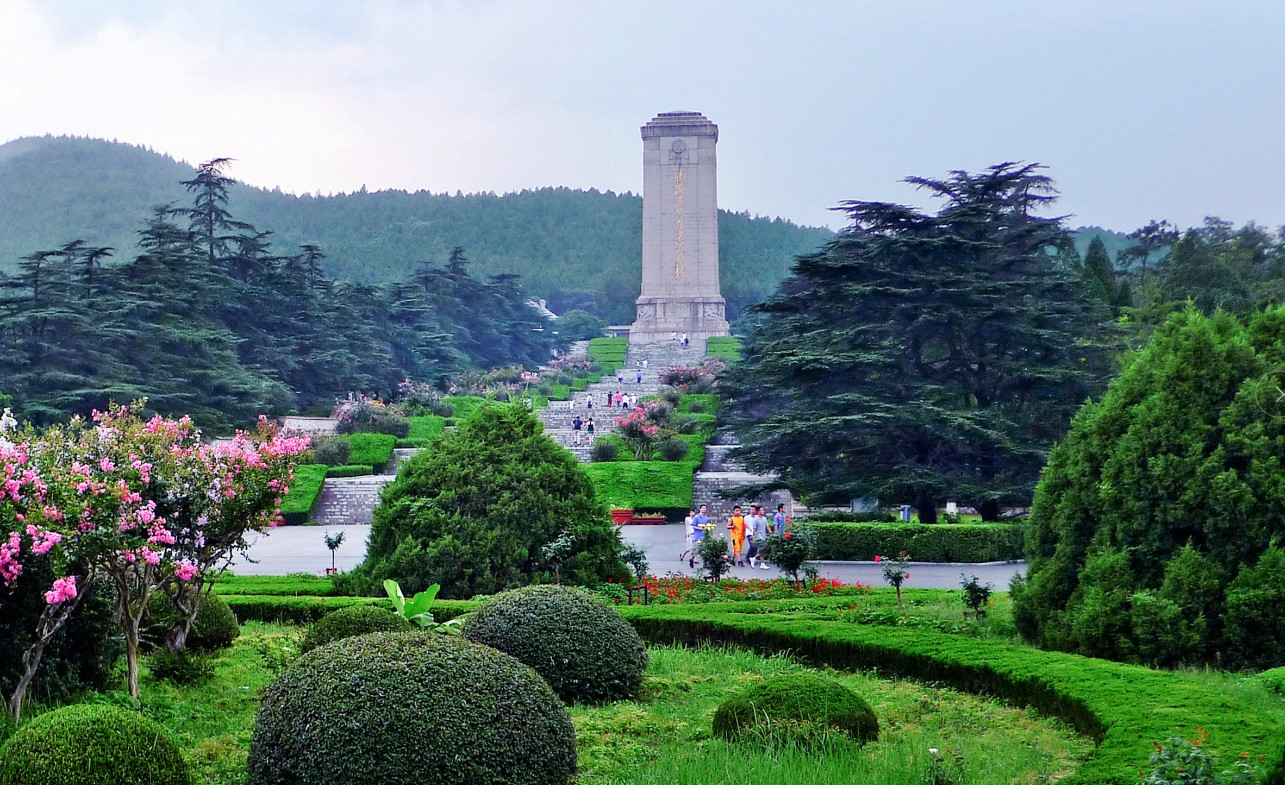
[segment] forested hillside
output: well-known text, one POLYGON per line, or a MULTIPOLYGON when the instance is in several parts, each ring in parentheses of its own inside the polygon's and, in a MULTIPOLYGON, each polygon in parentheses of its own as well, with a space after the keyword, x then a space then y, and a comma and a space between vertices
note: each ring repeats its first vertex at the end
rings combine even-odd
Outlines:
POLYGON ((319 407, 327 411, 336 398, 353 391, 388 395, 404 380, 439 382, 460 371, 514 364, 531 367, 547 359, 561 339, 529 301, 516 275, 473 276, 461 248, 382 287, 331 279, 321 269, 326 255, 316 246, 283 247, 271 245, 269 232, 243 220, 230 196, 224 161, 215 160, 185 174, 182 203, 134 215, 135 250, 128 254, 68 237, 21 257, 14 275, 0 274, 0 388, 21 416, 40 424, 146 397, 153 409, 166 414, 190 413, 202 427, 222 431, 251 422, 255 414, 319 407))
MULTIPOLYGON (((359 283, 384 283, 403 278, 424 262, 444 260, 455 246, 466 247, 475 274, 518 273, 531 294, 548 299, 555 312, 584 308, 614 322, 631 322, 641 274, 641 198, 632 194, 550 188, 504 195, 484 194, 454 195, 389 191, 321 196, 299 196, 236 185, 229 192, 239 219, 273 231, 273 245, 287 249, 314 243, 326 252, 323 269, 331 276, 359 283)), ((182 201, 187 197, 179 182, 190 177, 191 167, 144 148, 98 140, 46 137, 19 140, 0 146, 0 270, 13 271, 20 257, 76 239, 129 256, 136 240, 137 220, 156 205, 182 201)), ((765 297, 787 273, 795 255, 812 252, 832 236, 828 229, 801 227, 786 221, 720 213, 721 282, 732 313, 765 297)))

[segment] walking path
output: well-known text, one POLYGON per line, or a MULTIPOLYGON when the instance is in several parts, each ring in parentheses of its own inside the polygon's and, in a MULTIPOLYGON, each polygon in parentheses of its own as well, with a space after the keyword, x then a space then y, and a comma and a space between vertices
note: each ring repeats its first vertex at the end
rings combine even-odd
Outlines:
MULTIPOLYGON (((265 535, 253 535, 249 556, 254 562, 238 559, 232 566, 233 571, 242 575, 282 575, 295 572, 321 574, 330 564, 330 553, 323 542, 326 532, 344 532, 347 538, 336 552, 336 564, 341 571, 351 570, 364 559, 370 525, 351 525, 338 527, 300 526, 280 527, 265 535)), ((981 582, 990 582, 999 590, 1007 590, 1012 577, 1025 571, 1026 562, 1006 562, 979 564, 913 563, 907 568, 912 577, 904 584, 909 588, 959 588, 961 572, 976 574, 981 582)), ((684 547, 683 527, 679 524, 660 526, 622 526, 623 539, 641 546, 647 553, 651 573, 660 576, 668 574, 685 575, 696 573, 677 557, 684 547)), ((884 586, 880 567, 872 562, 832 562, 817 562, 820 577, 875 586, 884 586)), ((732 568, 730 575, 740 578, 780 578, 780 571, 743 568, 732 568)))

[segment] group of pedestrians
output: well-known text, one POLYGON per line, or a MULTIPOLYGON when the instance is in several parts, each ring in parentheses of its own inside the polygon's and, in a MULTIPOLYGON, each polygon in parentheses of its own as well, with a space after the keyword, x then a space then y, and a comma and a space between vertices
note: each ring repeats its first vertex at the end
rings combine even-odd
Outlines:
POLYGON ((586 434, 590 442, 594 442, 596 427, 593 417, 589 416, 587 422, 577 414, 573 419, 571 424, 574 435, 574 440, 576 445, 581 445, 583 436, 586 434))
MULTIPOLYGON (((689 336, 685 331, 681 336, 681 345, 684 350, 689 347, 689 336)), ((678 333, 675 331, 671 333, 671 340, 680 341, 678 333)))
MULTIPOLYGON (((764 505, 750 505, 750 515, 744 516, 741 505, 735 505, 725 524, 731 541, 730 561, 735 566, 757 567, 764 570, 770 569, 758 550, 772 534, 784 533, 788 519, 784 504, 778 504, 776 512, 770 520, 766 515, 764 505)), ((687 548, 680 556, 680 561, 686 556, 690 568, 694 568, 699 543, 708 536, 712 536, 718 527, 708 516, 708 505, 702 504, 685 518, 687 548)))

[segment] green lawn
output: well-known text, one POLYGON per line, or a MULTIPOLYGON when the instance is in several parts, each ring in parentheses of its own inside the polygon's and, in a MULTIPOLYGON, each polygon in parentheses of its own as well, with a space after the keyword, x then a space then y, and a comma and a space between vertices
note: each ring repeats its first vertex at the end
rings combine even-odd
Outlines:
POLYGON ((712 337, 707 340, 707 356, 720 358, 732 363, 741 360, 741 339, 734 336, 726 337, 712 337))
POLYGON ((420 446, 426 446, 434 439, 442 434, 445 428, 446 417, 434 415, 408 417, 410 428, 408 439, 420 446))
MULTIPOLYGON (((710 738, 713 709, 734 692, 767 676, 806 669, 788 655, 765 656, 746 650, 653 648, 641 699, 595 707, 575 706, 571 710, 579 751, 578 785, 689 783, 696 785, 742 785, 746 783, 853 782, 894 785, 923 782, 931 761, 930 746, 941 750, 959 785, 1045 781, 1071 769, 1091 750, 1091 743, 1058 723, 993 700, 904 681, 890 681, 871 674, 829 673, 870 702, 881 722, 881 739, 863 748, 837 738, 812 751, 789 745, 779 750, 758 744, 747 746, 710 738)), ((232 648, 218 654, 213 678, 197 685, 178 687, 153 679, 144 667, 140 710, 161 724, 182 748, 203 785, 241 785, 260 694, 295 653, 304 628, 249 622, 232 648)), ((90 698, 114 703, 126 700, 120 692, 90 698)))
POLYGON ((386 434, 372 433, 354 433, 344 437, 348 442, 350 449, 348 461, 349 465, 370 465, 378 468, 388 463, 391 459, 397 437, 386 434))

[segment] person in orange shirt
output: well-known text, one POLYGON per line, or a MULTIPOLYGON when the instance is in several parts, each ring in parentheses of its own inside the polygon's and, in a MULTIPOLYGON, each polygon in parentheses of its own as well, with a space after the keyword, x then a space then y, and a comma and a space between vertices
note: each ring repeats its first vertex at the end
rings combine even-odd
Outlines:
POLYGON ((746 522, 741 507, 738 505, 733 508, 733 513, 728 522, 727 526, 731 534, 733 563, 739 566, 743 566, 742 553, 744 547, 746 532, 746 522))

